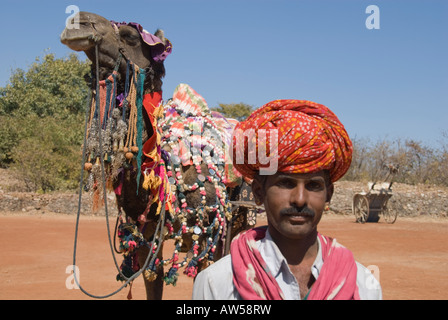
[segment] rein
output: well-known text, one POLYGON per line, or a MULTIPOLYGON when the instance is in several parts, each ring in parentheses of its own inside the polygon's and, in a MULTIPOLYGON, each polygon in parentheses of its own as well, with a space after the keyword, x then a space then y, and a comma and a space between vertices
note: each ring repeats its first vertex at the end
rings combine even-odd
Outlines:
MULTIPOLYGON (((98 48, 97 42, 95 46, 96 72, 96 90, 94 100, 92 93, 88 99, 89 106, 86 109, 84 132, 83 152, 80 179, 80 184, 74 242, 73 263, 73 268, 74 280, 76 284, 83 293, 93 298, 102 299, 107 298, 119 292, 128 285, 141 274, 146 271, 147 267, 155 264, 155 260, 160 246, 157 246, 156 241, 152 241, 150 246, 146 241, 144 245, 148 246, 150 250, 146 260, 142 268, 128 277, 122 271, 118 265, 114 254, 115 242, 113 245, 110 233, 109 216, 107 200, 106 178, 104 164, 105 163, 104 154, 103 130, 107 132, 107 118, 117 116, 111 114, 114 109, 116 97, 116 74, 123 55, 120 53, 113 73, 105 82, 107 88, 105 105, 101 105, 99 73, 98 48), (118 277, 126 281, 119 288, 112 293, 100 296, 92 294, 87 291, 80 285, 76 269, 77 242, 78 238, 79 224, 83 190, 84 170, 92 170, 88 180, 94 180, 94 169, 96 169, 97 181, 96 190, 97 194, 101 191, 103 195, 108 239, 114 263, 119 273, 118 277), (87 153, 98 155, 95 165, 87 166, 93 159, 86 159, 87 153), (97 137, 96 143, 93 148, 91 142, 89 145, 89 135, 94 136, 91 131, 96 131, 97 137), (91 121, 89 128, 89 118, 91 121)), ((159 218, 153 239, 163 239, 163 222, 165 219, 165 200, 161 208, 159 218)), ((126 96, 123 105, 122 115, 117 115, 124 122, 127 104, 126 96)), ((144 74, 144 70, 138 81, 139 88, 143 89, 144 74)), ((126 87, 128 84, 128 76, 130 72, 130 61, 126 59, 128 64, 127 68, 126 87)), ((123 148, 123 141, 120 141, 112 147, 123 148)), ((138 130, 136 140, 141 141, 141 130, 138 130)), ((141 147, 136 159, 141 159, 142 149, 141 147)), ((137 90, 140 95, 136 98, 142 100, 142 90, 137 90)), ((137 128, 141 123, 141 117, 137 117, 137 128)), ((130 88, 133 88, 131 80, 130 88)), ((117 129, 119 129, 119 119, 118 122, 117 129)), ((94 181, 90 181, 94 187, 94 181)))

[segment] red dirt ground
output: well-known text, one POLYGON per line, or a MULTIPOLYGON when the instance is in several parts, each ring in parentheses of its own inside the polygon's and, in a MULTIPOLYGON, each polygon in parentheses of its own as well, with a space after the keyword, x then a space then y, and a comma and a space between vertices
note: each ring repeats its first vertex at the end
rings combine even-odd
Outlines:
MULTIPOLYGON (((395 224, 390 225, 383 222, 362 225, 355 223, 353 217, 328 214, 323 217, 319 227, 319 232, 336 238, 354 253, 356 260, 367 266, 377 266, 385 300, 448 299, 448 251, 446 244, 448 233, 448 220, 427 218, 399 218, 395 224)), ((51 214, 39 215, 15 214, 2 214, 0 218, 0 238, 2 246, 0 253, 0 299, 23 300, 75 300, 92 299, 77 289, 67 289, 66 282, 72 271, 66 272, 67 266, 72 265, 75 224, 76 217, 72 216, 51 214)), ((108 244, 105 217, 81 216, 78 244, 77 264, 80 270, 80 281, 83 288, 95 295, 104 295, 116 290, 120 285, 115 279, 116 271, 108 244)), ((176 287, 166 285, 164 295, 165 300, 191 299, 192 279, 181 274, 176 287)), ((135 300, 145 299, 143 280, 140 276, 134 283, 132 293, 135 300)), ((126 288, 109 299, 125 300, 130 290, 126 288)), ((121 257, 117 255, 117 262, 121 264, 121 257)), ((113 229, 114 221, 110 221, 113 229)), ((171 250, 171 245, 165 249, 171 250)))

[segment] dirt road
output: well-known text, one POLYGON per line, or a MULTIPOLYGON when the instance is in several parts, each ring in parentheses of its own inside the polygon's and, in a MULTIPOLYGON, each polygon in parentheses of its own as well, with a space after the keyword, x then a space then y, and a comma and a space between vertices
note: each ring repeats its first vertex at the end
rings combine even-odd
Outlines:
MULTIPOLYGON (((393 226, 382 222, 362 225, 355 223, 352 216, 325 215, 319 227, 319 232, 336 238, 353 252, 356 260, 378 272, 385 300, 394 299, 404 300, 411 299, 448 299, 448 251, 446 244, 448 237, 448 219, 414 218, 399 218, 393 226)), ((75 216, 50 214, 40 215, 12 214, 1 214, 0 219, 0 239, 2 246, 0 253, 0 299, 25 300, 46 299, 91 299, 78 289, 68 289, 72 283, 70 278, 72 270, 75 216)), ((81 285, 88 291, 96 295, 104 295, 116 290, 120 284, 115 280, 116 272, 108 242, 104 217, 81 216, 77 259, 81 285)), ((176 287, 170 286, 165 287, 164 300, 191 299, 192 279, 181 274, 176 287)), ((143 279, 139 277, 134 283, 132 291, 133 299, 145 299, 143 279)), ((125 299, 130 291, 126 288, 109 299, 125 299)), ((121 257, 117 255, 117 262, 121 264, 121 257)))

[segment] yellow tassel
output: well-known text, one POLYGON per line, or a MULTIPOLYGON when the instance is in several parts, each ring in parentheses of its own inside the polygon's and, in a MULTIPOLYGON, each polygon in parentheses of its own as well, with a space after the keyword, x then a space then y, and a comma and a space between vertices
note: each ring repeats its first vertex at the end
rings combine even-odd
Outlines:
POLYGON ((153 281, 157 278, 157 274, 153 271, 149 270, 145 270, 143 273, 144 277, 147 281, 153 281))
POLYGON ((158 194, 155 194, 153 198, 152 203, 154 203, 158 202, 159 198, 158 194))
POLYGON ((161 181, 160 177, 158 177, 154 176, 154 177, 151 182, 153 183, 150 186, 151 190, 158 190, 159 185, 160 187, 161 181))
POLYGON ((169 213, 173 214, 172 213, 174 212, 171 201, 169 201, 165 204, 167 204, 169 213))
POLYGON ((149 190, 155 190, 160 186, 161 182, 161 181, 160 177, 155 176, 154 171, 151 171, 150 174, 144 174, 144 180, 142 186, 144 189, 149 190))
POLYGON ((159 215, 161 210, 162 204, 162 202, 158 202, 158 206, 156 211, 156 215, 159 215))
POLYGON ((154 148, 151 152, 147 153, 146 156, 151 159, 152 159, 153 162, 158 163, 160 160, 160 158, 157 152, 157 148, 154 148))
POLYGON ((145 190, 148 190, 149 188, 149 183, 150 185, 149 179, 150 181, 150 176, 145 173, 144 174, 144 180, 142 186, 145 190))
POLYGON ((163 108, 161 104, 160 106, 155 109, 154 112, 155 119, 161 118, 163 114, 163 108))

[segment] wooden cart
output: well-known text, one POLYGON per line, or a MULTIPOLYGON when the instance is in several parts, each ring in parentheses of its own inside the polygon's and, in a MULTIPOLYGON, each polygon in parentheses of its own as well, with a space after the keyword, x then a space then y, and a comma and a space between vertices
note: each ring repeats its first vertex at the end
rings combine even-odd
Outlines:
MULTIPOLYGON (((230 234, 230 238, 233 239, 239 232, 255 227, 258 214, 264 212, 264 206, 260 206, 255 203, 250 182, 245 179, 242 184, 229 192, 232 209, 232 219, 228 220, 226 234, 230 234)), ((223 252, 228 255, 230 248, 230 241, 225 241, 226 245, 223 252)))
POLYGON ((398 168, 392 165, 388 165, 384 166, 389 170, 386 180, 390 177, 390 182, 373 183, 369 181, 368 185, 369 191, 355 194, 353 198, 352 210, 357 222, 361 223, 370 222, 378 222, 380 213, 386 222, 391 224, 395 222, 397 218, 397 211, 391 212, 387 206, 389 200, 393 195, 391 187, 393 183, 392 180, 393 176, 398 172, 398 168))

